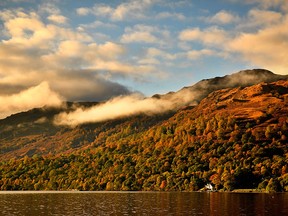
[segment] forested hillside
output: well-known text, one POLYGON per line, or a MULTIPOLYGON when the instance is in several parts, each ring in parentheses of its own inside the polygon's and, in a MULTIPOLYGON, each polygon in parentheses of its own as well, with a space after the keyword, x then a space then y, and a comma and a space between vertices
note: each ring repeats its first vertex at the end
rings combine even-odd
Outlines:
MULTIPOLYGON (((274 82, 263 82, 245 87, 227 88, 213 91, 196 106, 185 106, 178 110, 166 112, 160 115, 152 115, 148 116, 144 114, 92 124, 80 125, 73 128, 53 125, 53 116, 64 110, 56 108, 36 109, 2 120, 0 125, 1 131, 0 135, 1 143, 0 184, 1 190, 157 190, 181 190, 190 191, 199 190, 204 187, 206 183, 211 183, 216 189, 229 191, 234 189, 251 188, 267 191, 288 191, 288 105, 288 79, 274 82)), ((73 109, 72 105, 67 104, 69 109, 73 109)))

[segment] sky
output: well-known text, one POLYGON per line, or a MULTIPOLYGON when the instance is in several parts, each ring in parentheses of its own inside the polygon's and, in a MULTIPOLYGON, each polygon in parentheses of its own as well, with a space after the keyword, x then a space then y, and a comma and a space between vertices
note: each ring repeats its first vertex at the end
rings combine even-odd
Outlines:
POLYGON ((288 0, 178 0, 113 0, 109 1, 93 0, 0 0, 0 118, 25 110, 46 105, 56 105, 64 101, 103 101, 120 96, 138 93, 145 97, 179 90, 185 86, 189 86, 201 80, 225 75, 252 68, 264 68, 279 74, 288 74, 288 0))

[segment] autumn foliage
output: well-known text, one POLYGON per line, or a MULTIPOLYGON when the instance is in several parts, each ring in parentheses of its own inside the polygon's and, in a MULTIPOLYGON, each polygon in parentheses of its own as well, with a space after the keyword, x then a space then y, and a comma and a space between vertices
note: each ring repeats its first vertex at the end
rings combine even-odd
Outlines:
POLYGON ((272 83, 263 83, 245 88, 225 89, 214 92, 204 99, 196 107, 187 107, 175 112, 171 112, 156 116, 141 115, 102 123, 82 125, 72 129, 66 128, 46 134, 46 138, 42 135, 28 134, 23 138, 14 133, 14 140, 18 141, 16 145, 27 145, 26 153, 18 151, 19 158, 12 158, 13 145, 8 148, 1 147, 2 162, 0 162, 0 190, 115 190, 192 191, 199 190, 209 183, 219 190, 230 191, 234 189, 256 188, 266 191, 288 191, 288 115, 288 81, 279 81, 272 83), (43 143, 48 143, 47 150, 36 148, 37 141, 42 147, 41 138, 43 143), (28 147, 34 143, 33 152, 28 147))

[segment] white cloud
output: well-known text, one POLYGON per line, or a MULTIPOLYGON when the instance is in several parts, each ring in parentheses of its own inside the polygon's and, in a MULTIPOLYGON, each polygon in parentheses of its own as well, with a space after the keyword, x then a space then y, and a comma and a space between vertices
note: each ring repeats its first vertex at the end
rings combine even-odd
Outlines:
POLYGON ((164 29, 160 29, 154 26, 142 25, 139 24, 132 27, 127 27, 125 28, 125 32, 122 36, 120 40, 123 43, 136 43, 143 42, 141 43, 167 44, 166 42, 171 39, 170 38, 170 32, 164 29))
POLYGON ((150 48, 147 50, 147 54, 145 55, 152 57, 161 57, 165 59, 171 60, 175 60, 177 58, 177 54, 171 54, 162 50, 155 48, 150 48))
POLYGON ((82 16, 90 14, 93 14, 97 16, 109 17, 110 19, 114 21, 118 21, 136 19, 141 19, 146 18, 146 16, 145 12, 151 5, 155 3, 155 1, 149 0, 130 0, 120 4, 115 7, 112 7, 108 5, 104 4, 95 4, 93 8, 78 8, 76 11, 78 15, 82 15, 82 16))
POLYGON ((254 27, 263 26, 273 25, 279 22, 282 18, 282 14, 274 11, 261 10, 255 9, 253 9, 249 11, 248 16, 248 25, 253 25, 254 27))
POLYGON ((156 19, 165 19, 169 18, 181 20, 185 20, 186 18, 183 14, 179 13, 178 13, 162 12, 156 15, 156 19))
POLYGON ((61 125, 66 125, 75 126, 79 124, 95 122, 100 122, 105 120, 109 120, 113 119, 142 113, 151 114, 161 113, 162 112, 169 109, 172 105, 167 101, 162 101, 155 99, 149 98, 145 99, 140 95, 129 95, 131 96, 119 97, 115 98, 101 105, 97 106, 87 109, 78 108, 77 110, 70 113, 62 113, 57 116, 54 123, 61 125))
POLYGON ((122 36, 120 40, 123 43, 125 43, 142 42, 147 43, 155 43, 158 41, 156 37, 156 36, 152 35, 155 30, 155 28, 150 26, 141 25, 137 25, 133 27, 127 27, 125 28, 125 32, 122 36))
POLYGON ((3 118, 12 114, 22 111, 28 110, 36 107, 51 106, 60 106, 63 100, 63 98, 59 95, 51 90, 47 82, 43 82, 37 86, 27 89, 16 94, 3 96, 0 95, 0 118, 3 118))
POLYGON ((146 50, 145 56, 138 61, 140 64, 149 65, 158 65, 164 62, 165 62, 165 65, 171 65, 175 59, 176 60, 179 56, 180 57, 181 54, 175 53, 177 54, 172 54, 168 52, 157 48, 151 47, 146 50))
MULTIPOLYGON (((268 69, 276 73, 287 74, 288 62, 288 55, 287 53, 288 45, 287 41, 288 35, 287 31, 288 27, 288 16, 282 12, 278 12, 265 9, 263 8, 280 7, 280 1, 270 1, 274 4, 265 1, 266 5, 261 3, 263 9, 257 8, 253 8, 248 11, 246 16, 237 22, 237 24, 234 29, 221 29, 217 26, 202 29, 198 28, 185 29, 179 34, 178 38, 185 43, 190 42, 200 42, 202 46, 200 50, 194 50, 193 43, 190 51, 185 52, 188 59, 197 59, 206 56, 218 56, 222 58, 234 58, 235 61, 244 61, 255 67, 259 67, 268 69)), ((229 16, 221 21, 220 16, 214 16, 213 18, 216 23, 220 24, 230 20, 229 16)), ((211 16, 208 20, 212 21, 211 16)))
POLYGON ((64 16, 60 15, 50 15, 47 19, 55 23, 63 24, 67 23, 68 19, 64 16))
POLYGON ((21 44, 21 48, 28 48, 47 49, 51 47, 53 42, 55 42, 67 39, 79 40, 84 42, 91 41, 91 37, 85 33, 77 32, 67 28, 63 28, 53 25, 45 25, 37 15, 33 13, 27 14, 21 12, 16 12, 14 15, 11 11, 9 16, 4 16, 4 25, 6 30, 10 38, 7 40, 1 42, 4 44, 9 44, 12 46, 18 46, 21 44))
POLYGON ((101 44, 91 43, 87 45, 76 40, 67 40, 60 43, 59 42, 58 50, 54 53, 47 55, 41 56, 47 61, 51 61, 51 62, 57 59, 61 61, 65 58, 75 57, 87 61, 87 64, 92 63, 99 59, 105 60, 116 59, 117 59, 119 55, 124 54, 125 50, 123 46, 116 44, 112 42, 107 42, 103 44, 101 44), (53 60, 49 58, 51 58, 56 58, 53 60))
POLYGON ((97 4, 90 10, 90 14, 91 13, 97 16, 112 16, 114 12, 114 9, 111 7, 107 5, 103 4, 97 4))
POLYGON ((137 32, 132 32, 124 34, 121 39, 121 42, 126 43, 140 42, 151 43, 156 43, 158 41, 156 37, 149 32, 143 32, 139 31, 137 32))
POLYGON ((242 18, 241 22, 237 25, 235 30, 237 31, 246 32, 254 32, 260 29, 261 28, 266 28, 266 27, 274 25, 280 22, 284 19, 285 19, 283 14, 275 11, 252 8, 253 9, 249 10, 246 16, 242 18))
POLYGON ((56 6, 56 1, 43 1, 39 4, 38 9, 38 13, 42 15, 48 15, 46 14, 53 15, 59 15, 61 14, 61 10, 56 6))
POLYGON ((218 54, 214 51, 209 49, 203 49, 201 50, 192 50, 187 52, 187 58, 194 60, 198 59, 205 56, 214 56, 212 55, 216 56, 218 54))
POLYGON ((288 10, 288 1, 286 0, 243 0, 225 0, 225 1, 233 3, 256 4, 258 5, 254 8, 258 8, 259 10, 259 6, 262 9, 279 9, 283 11, 283 12, 287 12, 288 10))
POLYGON ((7 32, 7 39, 0 42, 0 91, 0 95, 5 94, 10 95, 45 81, 49 82, 50 87, 55 91, 60 93, 69 100, 104 100, 117 95, 126 94, 130 92, 127 88, 109 79, 121 76, 126 78, 139 79, 149 76, 153 73, 157 73, 154 67, 149 65, 138 65, 137 62, 133 64, 123 60, 126 55, 126 48, 122 45, 111 42, 105 42, 101 44, 94 43, 92 38, 84 32, 65 27, 52 24, 45 24, 35 13, 25 13, 22 11, 7 11, 4 13, 0 14, 7 32))
POLYGON ((272 8, 276 9, 278 8, 285 12, 288 12, 288 1, 286 0, 245 0, 247 4, 248 2, 249 4, 254 3, 258 3, 262 8, 267 9, 272 8))
POLYGON ((160 0, 159 3, 164 6, 167 7, 168 7, 174 10, 176 8, 186 8, 193 7, 193 2, 192 4, 191 0, 176 0, 178 1, 173 0, 169 1, 171 0, 160 0))
POLYGON ((288 45, 287 41, 288 35, 288 15, 284 20, 276 24, 269 26, 264 27, 266 28, 261 29, 254 33, 243 33, 230 41, 228 45, 229 51, 240 53, 247 61, 259 66, 269 69, 277 73, 287 74, 288 63, 287 58, 288 60, 288 45))
POLYGON ((80 124, 98 122, 134 115, 145 113, 145 114, 150 115, 161 113, 180 107, 188 103, 195 103, 194 99, 197 92, 183 91, 176 94, 178 95, 167 96, 164 98, 159 99, 153 98, 146 98, 138 94, 134 94, 126 96, 122 96, 114 98, 100 105, 97 105, 90 108, 79 108, 69 113, 61 113, 55 117, 55 124, 60 125, 64 125, 75 126, 80 124))
POLYGON ((233 13, 223 10, 219 12, 213 16, 206 19, 208 22, 218 24, 228 24, 232 23, 237 22, 239 21, 239 17, 238 16, 233 14, 233 13))
POLYGON ((152 57, 148 57, 144 58, 141 58, 138 62, 139 64, 148 65, 159 65, 160 63, 161 62, 157 59, 152 57))
POLYGON ((186 29, 181 32, 180 31, 179 38, 180 40, 185 41, 199 41, 205 44, 222 44, 226 41, 228 40, 228 35, 226 31, 217 27, 211 27, 203 30, 202 30, 198 28, 186 29))
POLYGON ((116 74, 114 75, 138 76, 152 72, 153 68, 140 66, 135 66, 118 61, 119 56, 123 55, 126 52, 123 46, 111 42, 107 42, 104 44, 99 44, 93 43, 86 45, 77 41, 63 41, 59 46, 57 52, 47 55, 42 56, 42 60, 45 62, 50 63, 50 66, 54 66, 56 69, 63 68, 80 69, 84 68, 90 70, 108 71, 111 75, 116 74))
POLYGON ((76 11, 77 14, 81 16, 85 16, 89 14, 91 12, 89 8, 85 8, 81 7, 82 8, 77 8, 76 11))
POLYGON ((100 27, 111 28, 117 28, 117 25, 116 25, 109 23, 105 23, 101 21, 97 20, 93 22, 88 24, 81 24, 80 27, 87 28, 96 28, 100 27))

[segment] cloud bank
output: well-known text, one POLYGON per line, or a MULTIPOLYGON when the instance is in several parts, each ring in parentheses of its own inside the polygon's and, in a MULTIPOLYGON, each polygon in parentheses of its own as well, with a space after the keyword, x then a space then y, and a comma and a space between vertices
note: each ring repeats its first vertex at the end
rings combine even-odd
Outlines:
MULTIPOLYGON (((234 61, 239 60, 247 62, 256 67, 266 68, 279 74, 287 74, 288 63, 287 59, 288 55, 287 51, 288 45, 285 40, 288 38, 288 33, 286 30, 288 27, 288 15, 279 12, 268 10, 269 7, 279 7, 283 1, 270 1, 272 2, 264 1, 262 3, 263 9, 252 8, 241 21, 239 16, 235 17, 234 22, 238 21, 233 30, 228 30, 215 25, 210 27, 202 28, 202 29, 198 27, 185 29, 178 34, 178 39, 186 43, 191 44, 199 43, 206 48, 201 52, 198 50, 188 50, 186 55, 188 59, 192 59, 196 57, 214 56, 228 58, 234 61)), ((225 24, 232 22, 233 18, 229 16, 226 12, 221 11, 211 18, 205 19, 212 23, 225 24)), ((260 3, 260 1, 255 0, 255 3, 260 3)))
POLYGON ((288 31, 285 30, 288 29, 288 16, 284 16, 286 17, 282 17, 281 21, 276 24, 270 25, 261 29, 255 33, 243 33, 232 40, 229 41, 227 48, 230 52, 235 52, 241 54, 245 60, 261 66, 264 68, 268 68, 278 73, 287 74, 288 70, 288 53, 287 51, 288 47, 288 43, 284 41, 286 41, 288 37, 288 31))
POLYGON ((127 96, 123 96, 117 97, 106 102, 100 105, 97 105, 90 108, 84 108, 82 107, 78 108, 74 111, 67 113, 64 112, 57 115, 54 122, 57 125, 67 125, 73 127, 80 124, 102 122, 102 121, 111 120, 119 118, 124 117, 141 114, 152 115, 161 113, 181 107, 184 105, 195 103, 194 99, 196 94, 194 92, 188 91, 179 92, 175 94, 171 95, 166 95, 159 98, 154 97, 146 98, 142 95, 138 94, 134 94, 127 96))
POLYGON ((168 110, 172 108, 172 103, 168 101, 159 100, 151 98, 144 99, 141 95, 134 94, 129 96, 119 97, 112 99, 101 105, 95 106, 89 109, 79 108, 74 111, 70 113, 62 113, 55 117, 55 124, 60 125, 64 125, 75 126, 81 124, 88 123, 105 121, 137 114, 144 113, 149 115, 154 114, 160 113, 168 110))
POLYGON ((67 23, 69 19, 59 14, 48 14, 46 22, 35 12, 28 13, 18 9, 0 11, 0 18, 3 22, 3 31, 7 37, 0 42, 0 95, 8 94, 15 94, 28 88, 38 85, 44 81, 48 82, 52 90, 64 96, 67 100, 76 101, 90 100, 97 101, 106 100, 112 97, 131 93, 129 89, 116 81, 116 77, 122 77, 126 79, 140 79, 156 71, 150 66, 132 64, 122 59, 126 54, 126 48, 122 45, 118 43, 110 41, 106 41, 102 43, 96 43, 90 35, 80 30, 71 29, 67 23))
POLYGON ((124 2, 115 7, 113 7, 109 5, 99 3, 95 4, 93 8, 82 7, 77 9, 77 14, 83 16, 85 16, 89 14, 93 14, 97 16, 107 17, 113 21, 122 21, 126 19, 141 19, 145 18, 144 13, 144 11, 148 9, 149 7, 153 5, 153 1, 151 0, 140 0, 136 1, 130 1, 124 2))

